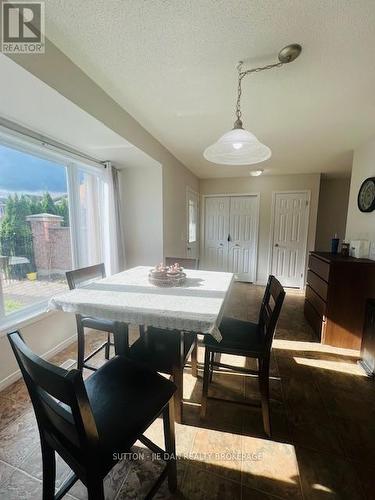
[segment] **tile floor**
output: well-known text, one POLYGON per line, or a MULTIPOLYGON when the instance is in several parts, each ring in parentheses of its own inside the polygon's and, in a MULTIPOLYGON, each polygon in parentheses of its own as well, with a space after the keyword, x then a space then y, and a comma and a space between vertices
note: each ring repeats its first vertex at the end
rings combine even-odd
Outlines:
MULTIPOLYGON (((365 377, 356 363, 358 353, 320 345, 314 341, 311 330, 303 318, 303 295, 295 291, 288 291, 273 348, 271 376, 273 439, 267 439, 263 432, 260 410, 210 401, 205 421, 199 419, 199 404, 202 384, 201 377, 194 379, 186 369, 185 390, 184 425, 176 425, 177 452, 180 458, 178 463, 179 493, 171 497, 164 483, 155 498, 224 499, 375 499, 375 466, 372 460, 375 450, 375 387, 372 381, 365 377)), ((41 463, 36 424, 24 385, 20 380, 0 393, 0 500, 41 499, 41 463)), ((105 481, 106 498, 111 499, 142 499, 160 470, 161 464, 150 459, 150 455, 139 445, 134 448, 143 454, 142 459, 118 464, 105 481)), ((226 313, 243 319, 255 320, 263 289, 252 285, 235 284, 226 313)), ((242 399, 256 397, 256 382, 252 379, 238 374, 215 374, 211 390, 218 396, 242 399)), ((147 434, 161 446, 162 442, 162 426, 158 419, 147 434)), ((53 361, 58 364, 75 357, 75 344, 54 357, 53 361)), ((78 482, 65 498, 86 499, 86 489, 78 482)), ((62 460, 58 460, 57 482, 61 483, 69 472, 62 460)), ((92 347, 100 337, 92 332, 87 338, 92 347)), ((202 361, 203 352, 201 348, 199 354, 202 361)), ((243 364, 244 360, 240 358, 236 362, 243 364)))

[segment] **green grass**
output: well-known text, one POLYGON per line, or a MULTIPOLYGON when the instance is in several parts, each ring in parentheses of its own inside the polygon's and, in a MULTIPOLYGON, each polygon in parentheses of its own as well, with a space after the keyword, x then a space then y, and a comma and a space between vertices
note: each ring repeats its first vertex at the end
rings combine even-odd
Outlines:
POLYGON ((4 304, 5 310, 5 314, 9 314, 16 311, 22 307, 22 304, 14 300, 5 298, 5 302, 4 304))

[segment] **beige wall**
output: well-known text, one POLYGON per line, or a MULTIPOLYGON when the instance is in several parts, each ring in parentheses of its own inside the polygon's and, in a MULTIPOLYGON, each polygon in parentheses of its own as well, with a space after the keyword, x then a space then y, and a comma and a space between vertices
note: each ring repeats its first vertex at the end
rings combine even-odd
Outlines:
POLYGON ((375 138, 374 138, 354 151, 353 164, 350 188, 349 203, 346 230, 346 239, 349 241, 355 239, 365 239, 371 241, 375 241, 375 211, 368 213, 363 213, 358 209, 357 202, 357 198, 360 187, 363 181, 369 177, 375 177, 375 138))
POLYGON ((163 214, 162 191, 162 166, 152 165, 145 167, 124 169, 120 173, 120 180, 122 196, 122 204, 124 212, 124 227, 126 267, 132 267, 139 265, 153 265, 163 261, 163 214))
POLYGON ((258 248, 258 257, 257 282, 263 284, 267 282, 270 238, 272 191, 311 190, 311 199, 309 225, 308 240, 308 250, 313 250, 315 242, 317 211, 319 195, 320 174, 307 174, 305 175, 294 175, 272 176, 237 178, 203 179, 200 182, 200 192, 201 196, 207 194, 256 193, 260 193, 260 214, 258 248))
MULTIPOLYGON (((20 330, 25 340, 34 352, 46 358, 50 357, 70 343, 76 336, 75 315, 61 312, 55 312, 44 316, 37 321, 33 322, 27 326, 20 327, 20 330)), ((0 390, 2 389, 20 377, 18 367, 5 332, 0 332, 0 390)))
POLYGON ((159 142, 150 134, 128 113, 112 99, 92 80, 54 45, 46 40, 46 53, 42 55, 15 55, 10 57, 16 62, 88 113, 100 121, 162 165, 163 171, 163 211, 164 249, 165 255, 185 255, 186 245, 186 187, 189 186, 198 191, 199 179, 185 167, 159 142))
POLYGON ((319 251, 331 251, 331 240, 336 232, 340 240, 340 244, 345 238, 345 232, 349 198, 350 179, 342 178, 344 179, 321 179, 317 221, 315 249, 319 251))
MULTIPOLYGON (((162 174, 161 178, 163 197, 161 202, 159 194, 154 202, 159 215, 163 214, 162 226, 163 230, 162 242, 160 236, 155 236, 157 240, 157 249, 154 254, 142 255, 142 260, 159 259, 163 246, 165 254, 185 255, 186 245, 186 187, 190 186, 198 191, 198 179, 185 167, 160 143, 150 134, 130 115, 111 98, 68 58, 51 43, 46 41, 46 55, 17 55, 11 57, 14 61, 61 94, 151 157, 162 165, 162 174)), ((43 355, 53 352, 63 346, 65 341, 75 334, 74 317, 62 314, 44 317, 21 330, 32 349, 43 355)), ((0 336, 0 388, 13 381, 16 368, 15 360, 9 348, 7 337, 0 336)), ((160 230, 160 219, 157 232, 160 230)), ((134 254, 132 249, 130 255, 134 254)))

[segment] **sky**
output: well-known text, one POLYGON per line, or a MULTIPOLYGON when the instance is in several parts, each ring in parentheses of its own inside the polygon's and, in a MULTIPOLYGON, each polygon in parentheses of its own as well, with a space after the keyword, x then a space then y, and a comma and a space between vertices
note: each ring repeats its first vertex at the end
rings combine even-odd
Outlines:
POLYGON ((67 192, 67 184, 66 180, 65 167, 49 161, 0 145, 0 195, 5 195, 12 193, 42 194, 47 191, 53 194, 61 194, 67 192))

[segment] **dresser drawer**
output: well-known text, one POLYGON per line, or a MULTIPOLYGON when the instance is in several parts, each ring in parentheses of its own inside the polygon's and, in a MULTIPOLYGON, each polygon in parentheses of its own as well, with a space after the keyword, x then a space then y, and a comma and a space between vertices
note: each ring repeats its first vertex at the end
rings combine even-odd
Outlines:
POLYGON ((306 294, 305 296, 308 301, 314 308, 319 315, 319 316, 324 317, 326 312, 326 303, 308 284, 306 287, 306 294))
POLYGON ((320 342, 324 335, 324 331, 325 323, 320 315, 316 311, 309 301, 305 298, 304 309, 304 315, 306 319, 312 328, 317 337, 320 342))
POLYGON ((307 278, 307 282, 314 291, 325 301, 327 300, 328 290, 328 283, 322 279, 316 274, 312 271, 308 269, 307 278))
POLYGON ((308 264, 309 269, 319 276, 324 280, 328 282, 329 278, 330 264, 318 258, 313 255, 310 255, 309 258, 309 266, 308 264))

